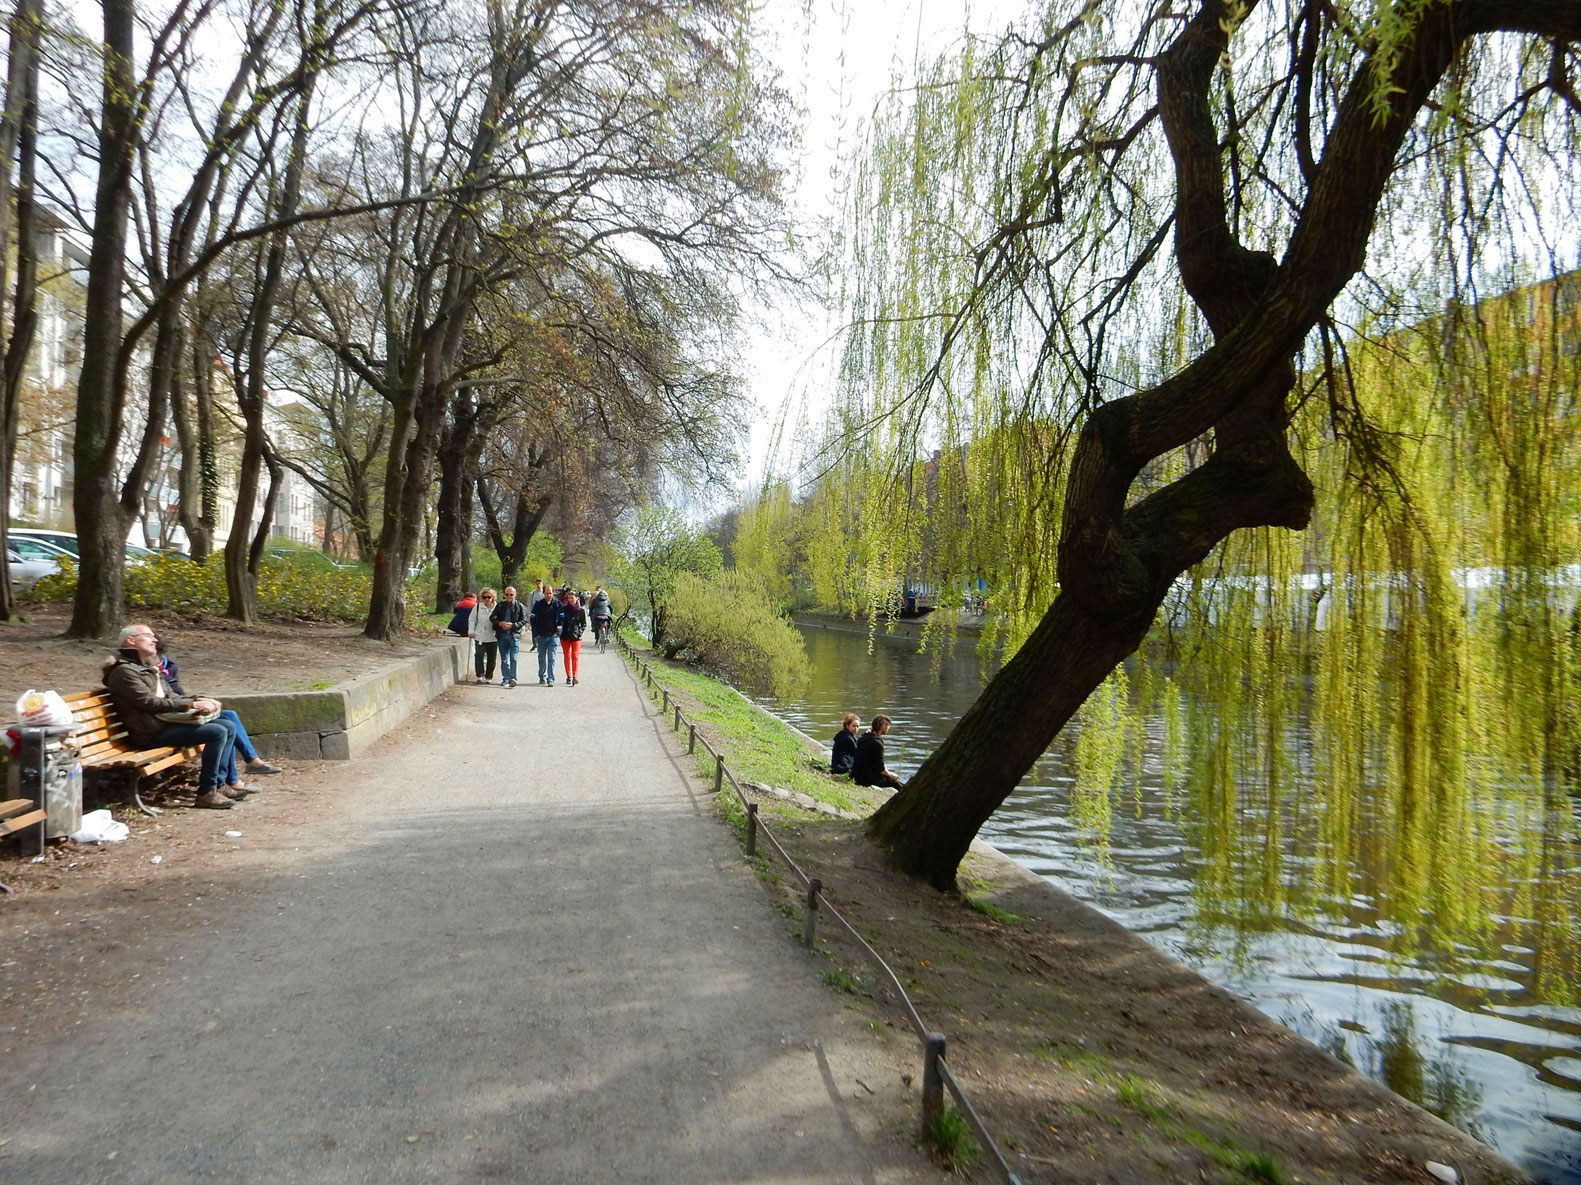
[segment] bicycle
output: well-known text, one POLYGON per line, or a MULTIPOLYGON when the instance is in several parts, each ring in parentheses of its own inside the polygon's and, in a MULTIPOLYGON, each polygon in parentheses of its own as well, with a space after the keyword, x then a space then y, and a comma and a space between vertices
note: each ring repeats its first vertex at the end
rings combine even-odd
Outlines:
POLYGON ((606 618, 599 618, 594 623, 596 647, 599 654, 605 653, 610 627, 610 620, 606 618))

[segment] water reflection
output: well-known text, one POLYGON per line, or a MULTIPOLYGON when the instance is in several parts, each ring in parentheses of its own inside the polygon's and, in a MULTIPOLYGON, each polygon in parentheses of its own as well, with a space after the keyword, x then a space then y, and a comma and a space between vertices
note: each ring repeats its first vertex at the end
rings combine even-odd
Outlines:
MULTIPOLYGON (((1132 739, 1131 774, 1110 798, 1107 842, 1098 850, 1080 827, 1072 736, 1062 736, 985 829, 983 837, 1062 888, 1101 909, 1347 1062, 1490 1144, 1550 1185, 1581 1185, 1581 1007, 1577 1007, 1581 883, 1572 800, 1551 795, 1535 810, 1488 769, 1460 827, 1409 825, 1422 810, 1373 776, 1358 776, 1340 793, 1333 771, 1317 769, 1310 723, 1288 710, 1277 743, 1248 752, 1240 738, 1220 734, 1211 705, 1186 695, 1182 722, 1148 717, 1132 739)), ((983 683, 968 641, 922 654, 913 639, 862 634, 814 627, 803 629, 814 674, 801 698, 769 706, 820 740, 832 737, 844 711, 894 716, 886 763, 903 776, 913 772, 974 699, 983 683)))

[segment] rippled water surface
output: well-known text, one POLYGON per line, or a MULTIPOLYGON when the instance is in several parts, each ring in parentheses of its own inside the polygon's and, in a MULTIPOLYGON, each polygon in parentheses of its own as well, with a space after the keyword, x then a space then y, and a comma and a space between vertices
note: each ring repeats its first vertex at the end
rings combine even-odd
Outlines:
MULTIPOLYGON (((1379 914, 1367 842, 1340 895, 1313 885, 1324 851, 1298 785, 1279 810, 1278 842, 1271 858, 1257 837, 1268 834, 1267 821, 1247 805, 1221 826, 1194 811, 1166 788, 1154 746, 1135 785, 1127 785, 1115 807, 1107 861, 1100 861, 1069 819, 1072 767, 1063 737, 984 829, 984 838, 1060 887, 1099 908, 1336 1055, 1488 1143, 1548 1185, 1581 1185, 1581 1012, 1574 989, 1539 991, 1541 965, 1563 953, 1574 966, 1578 820, 1567 813, 1540 826, 1513 817, 1504 831, 1511 858, 1485 874, 1510 881, 1490 886, 1507 910, 1475 920, 1475 943, 1426 921, 1409 931, 1379 914), (1557 920, 1530 905, 1535 894, 1516 869, 1530 869, 1550 887, 1542 898, 1570 903, 1557 920), (1264 865, 1260 876, 1246 875, 1255 861, 1264 865)), ((870 655, 865 633, 803 626, 814 675, 805 694, 793 701, 768 701, 771 709, 820 740, 832 737, 845 710, 867 717, 882 710, 896 720, 885 747, 889 767, 906 777, 945 736, 978 693, 982 681, 968 641, 946 656, 923 655, 913 639, 878 637, 870 655)), ((1356 813, 1364 833, 1370 808, 1363 802, 1356 813)))

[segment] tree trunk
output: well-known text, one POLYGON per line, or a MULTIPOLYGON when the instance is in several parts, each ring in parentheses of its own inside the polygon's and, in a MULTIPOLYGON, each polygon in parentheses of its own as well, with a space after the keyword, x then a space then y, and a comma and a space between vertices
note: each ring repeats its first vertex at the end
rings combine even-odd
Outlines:
POLYGON ((201 345, 188 350, 178 346, 185 357, 171 379, 170 407, 181 457, 178 476, 177 517, 186 537, 188 554, 197 562, 205 561, 212 548, 213 529, 210 485, 207 476, 213 465, 211 398, 207 393, 208 383, 196 375, 190 393, 181 369, 203 354, 201 345))
MULTIPOLYGON (((281 479, 281 467, 269 448, 264 421, 267 393, 267 359, 273 336, 274 315, 286 265, 287 239, 283 230, 272 235, 266 248, 262 277, 248 312, 246 369, 238 394, 246 426, 234 526, 225 550, 225 569, 229 602, 227 615, 251 625, 257 621, 256 589, 257 577, 271 526, 275 498, 281 479), (250 516, 257 497, 260 468, 267 462, 271 480, 255 536, 249 539, 250 516)), ((305 166, 311 104, 315 90, 316 74, 309 74, 297 102, 295 126, 280 187, 272 196, 275 218, 284 219, 294 214, 299 205, 301 180, 305 166)))
MULTIPOLYGON (((530 503, 524 491, 518 491, 515 505, 512 534, 509 540, 505 539, 492 498, 485 483, 480 479, 477 483, 478 503, 484 515, 486 529, 501 564, 501 588, 518 585, 526 550, 553 502, 552 498, 536 503, 530 503)), ((543 453, 533 464, 534 469, 547 462, 548 453, 543 453)))
POLYGON ((133 160, 139 117, 131 60, 134 44, 134 0, 102 0, 104 30, 102 115, 99 136, 99 174, 85 298, 83 360, 79 378, 74 449, 74 504, 80 557, 73 617, 66 634, 78 638, 100 637, 114 632, 122 624, 125 520, 115 482, 116 455, 121 436, 125 377, 119 362, 125 260, 133 160))
MULTIPOLYGON (((34 193, 36 149, 39 11, 39 0, 19 0, 10 25, 8 77, 4 117, 0 124, 0 227, 0 292, 4 292, 4 265, 7 243, 12 239, 10 165, 13 154, 17 160, 14 234, 17 268, 11 330, 0 375, 0 556, 4 555, 7 537, 9 503, 19 427, 23 374, 36 327, 37 251, 34 193)), ((11 622, 19 619, 8 564, 0 564, 0 621, 11 622)))
POLYGON ((461 391, 453 398, 450 419, 444 430, 438 451, 439 473, 436 537, 437 574, 434 613, 445 613, 464 595, 468 587, 464 574, 470 531, 471 504, 473 493, 472 462, 477 425, 478 409, 470 391, 461 391))
POLYGON ((418 551, 419 538, 424 524, 424 508, 431 480, 446 401, 445 391, 434 384, 423 389, 412 399, 411 432, 404 448, 400 450, 400 464, 390 464, 386 483, 383 522, 375 555, 373 590, 365 636, 387 641, 397 639, 404 630, 406 601, 405 586, 408 569, 418 551))

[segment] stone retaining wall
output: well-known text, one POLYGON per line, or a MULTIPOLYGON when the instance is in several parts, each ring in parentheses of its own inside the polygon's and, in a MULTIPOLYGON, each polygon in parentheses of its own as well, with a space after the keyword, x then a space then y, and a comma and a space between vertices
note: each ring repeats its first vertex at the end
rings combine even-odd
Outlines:
POLYGON ((324 760, 348 760, 363 755, 371 744, 470 672, 470 640, 456 639, 375 674, 322 690, 282 693, 242 693, 225 696, 225 706, 237 712, 259 750, 267 757, 324 760))

